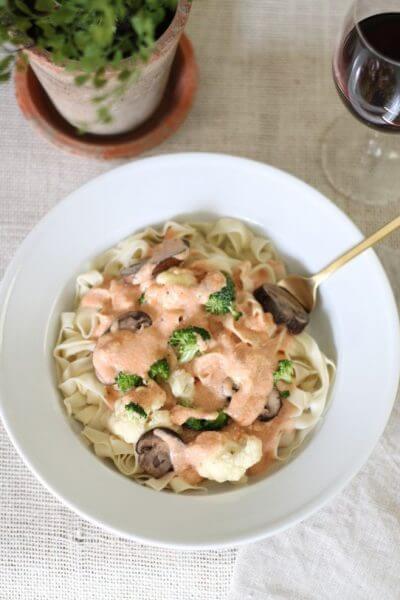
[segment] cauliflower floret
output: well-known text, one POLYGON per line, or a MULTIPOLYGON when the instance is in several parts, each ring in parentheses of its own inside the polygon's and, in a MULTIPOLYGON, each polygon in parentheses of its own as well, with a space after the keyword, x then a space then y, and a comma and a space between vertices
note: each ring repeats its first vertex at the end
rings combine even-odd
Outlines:
MULTIPOLYGON (((146 386, 141 386, 132 390, 124 395, 122 399, 118 400, 114 405, 113 412, 108 419, 108 427, 111 432, 120 437, 128 443, 135 443, 146 430, 150 429, 149 425, 157 412, 166 412, 158 410, 164 405, 166 398, 166 394, 164 390, 153 381, 150 380, 146 386)), ((159 423, 158 426, 164 426, 159 423)))
POLYGON ((146 425, 146 429, 154 429, 159 427, 164 428, 171 429, 175 429, 170 418, 170 412, 167 410, 159 410, 154 412, 149 419, 148 423, 146 425))
POLYGON ((133 403, 139 405, 148 414, 160 409, 165 404, 166 398, 166 392, 154 381, 150 379, 145 383, 131 389, 131 390, 124 394, 123 399, 126 404, 133 403))
POLYGON ((148 414, 160 409, 165 403, 166 399, 166 393, 156 382, 149 380, 145 386, 138 387, 125 394, 124 398, 126 402, 133 402, 139 404, 146 412, 148 414))
POLYGON ((191 406, 194 394, 194 377, 184 370, 182 369, 178 369, 171 374, 168 382, 171 388, 172 394, 177 398, 183 401, 182 403, 186 406, 191 406))
POLYGON ((125 410, 126 402, 121 400, 116 402, 113 413, 109 416, 107 424, 110 431, 128 443, 135 444, 141 436, 145 432, 158 427, 163 427, 169 429, 177 429, 171 422, 169 411, 165 410, 157 410, 147 417, 133 410, 125 410))
POLYGON ((206 432, 199 435, 191 446, 188 452, 188 457, 191 463, 202 477, 221 483, 227 481, 239 481, 244 475, 247 469, 257 463, 262 458, 262 443, 260 439, 254 436, 249 436, 245 435, 238 441, 233 440, 226 434, 214 432, 206 432))
POLYGON ((146 417, 143 415, 133 411, 127 411, 125 407, 126 403, 125 401, 120 400, 115 403, 114 410, 108 419, 108 427, 110 431, 125 441, 125 442, 135 444, 139 438, 146 430, 146 417))
POLYGON ((159 274, 156 278, 156 283, 162 285, 179 285, 185 287, 192 287, 197 285, 197 281, 195 276, 189 269, 185 269, 177 267, 173 267, 159 274))

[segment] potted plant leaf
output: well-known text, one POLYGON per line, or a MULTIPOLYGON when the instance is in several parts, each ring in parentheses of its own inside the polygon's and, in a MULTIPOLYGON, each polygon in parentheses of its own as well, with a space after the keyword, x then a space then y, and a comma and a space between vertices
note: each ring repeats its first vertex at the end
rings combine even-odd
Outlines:
POLYGON ((95 134, 116 134, 128 131, 140 125, 154 112, 163 97, 173 60, 191 8, 191 0, 0 0, 0 43, 4 51, 0 63, 0 80, 4 81, 10 77, 16 58, 27 61, 60 114, 78 129, 95 134))

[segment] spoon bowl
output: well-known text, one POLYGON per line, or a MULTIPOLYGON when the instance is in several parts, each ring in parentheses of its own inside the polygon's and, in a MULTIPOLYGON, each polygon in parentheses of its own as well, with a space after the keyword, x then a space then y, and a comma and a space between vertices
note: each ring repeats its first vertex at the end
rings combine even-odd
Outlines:
POLYGON ((284 289, 292 295, 305 309, 309 314, 314 308, 316 303, 318 283, 315 280, 313 276, 309 278, 296 275, 291 275, 278 282, 278 286, 284 289))
POLYGON ((304 277, 296 275, 290 275, 280 280, 277 285, 268 284, 255 292, 256 297, 263 304, 264 308, 273 314, 274 319, 277 324, 286 323, 289 330, 294 317, 296 319, 298 327, 293 333, 300 333, 307 323, 298 306, 292 304, 295 300, 307 313, 311 313, 315 307, 317 296, 317 291, 320 284, 344 265, 400 227, 400 215, 370 236, 340 256, 312 277, 304 277), (287 311, 287 295, 279 290, 284 290, 290 294, 292 298, 291 310, 287 311))

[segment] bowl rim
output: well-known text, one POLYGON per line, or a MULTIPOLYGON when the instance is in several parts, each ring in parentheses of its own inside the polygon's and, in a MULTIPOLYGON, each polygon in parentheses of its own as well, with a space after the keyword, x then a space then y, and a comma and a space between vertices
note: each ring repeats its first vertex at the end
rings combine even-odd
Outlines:
MULTIPOLYGON (((44 486, 62 502, 86 520, 116 535, 142 543, 155 545, 161 547, 185 550, 212 549, 222 549, 257 541, 286 529, 305 519, 322 506, 344 488, 365 463, 381 436, 389 418, 396 396, 400 372, 400 323, 394 295, 385 272, 375 252, 370 251, 370 259, 381 274, 381 282, 385 287, 385 294, 394 330, 393 343, 394 362, 398 365, 397 377, 393 377, 391 388, 392 401, 388 410, 388 415, 372 447, 361 455, 352 464, 351 468, 315 498, 298 509, 271 524, 266 524, 262 530, 258 525, 255 530, 247 529, 245 533, 224 536, 226 541, 218 542, 198 542, 194 544, 162 541, 151 536, 146 537, 130 533, 97 519, 83 509, 75 502, 59 493, 56 487, 41 474, 40 470, 23 451, 4 413, 2 384, 0 380, 0 415, 8 435, 22 459, 44 486)), ((95 182, 99 184, 121 171, 130 169, 133 163, 126 163, 93 179, 77 189, 55 205, 31 231, 20 245, 5 272, 0 285, 0 349, 2 348, 4 322, 8 301, 11 295, 18 271, 20 260, 46 227, 48 221, 55 212, 62 211, 72 196, 88 188, 95 182)), ((326 204, 332 212, 344 220, 353 231, 355 236, 362 237, 361 233, 347 215, 321 193, 311 186, 283 170, 249 159, 223 154, 199 152, 190 152, 155 156, 136 161, 135 165, 161 162, 190 160, 235 161, 268 171, 277 178, 285 179, 326 204)), ((181 496, 180 502, 187 497, 181 496)), ((146 491, 154 493, 151 489, 146 491)))

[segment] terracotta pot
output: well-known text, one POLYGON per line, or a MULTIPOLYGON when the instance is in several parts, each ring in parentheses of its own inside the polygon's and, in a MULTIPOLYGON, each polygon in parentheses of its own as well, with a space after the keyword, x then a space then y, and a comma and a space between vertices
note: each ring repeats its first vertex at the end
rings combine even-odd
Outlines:
POLYGON ((23 114, 37 130, 51 142, 59 147, 76 154, 103 160, 121 159, 134 157, 153 148, 175 133, 182 124, 191 108, 198 85, 198 71, 191 43, 184 33, 180 40, 165 92, 160 104, 153 114, 141 125, 133 130, 123 133, 111 135, 81 134, 60 115, 47 95, 32 69, 21 62, 15 70, 15 90, 18 103, 23 114))
MULTIPOLYGON (((177 47, 188 18, 191 6, 191 0, 179 0, 176 13, 169 27, 157 41, 151 59, 140 67, 138 79, 130 85, 124 94, 113 103, 111 109, 112 123, 98 123, 96 111, 99 106, 92 102, 93 97, 111 90, 116 84, 115 72, 111 70, 106 71, 105 77, 108 81, 107 85, 99 90, 88 84, 80 87, 75 85, 74 79, 77 74, 66 71, 64 67, 56 65, 51 61, 47 52, 33 48, 26 51, 32 68, 43 87, 58 111, 69 123, 76 127, 84 127, 88 133, 110 135, 127 132, 137 127, 149 118, 161 102, 167 84, 170 71, 177 47)), ((128 64, 131 59, 126 59, 128 64)))

